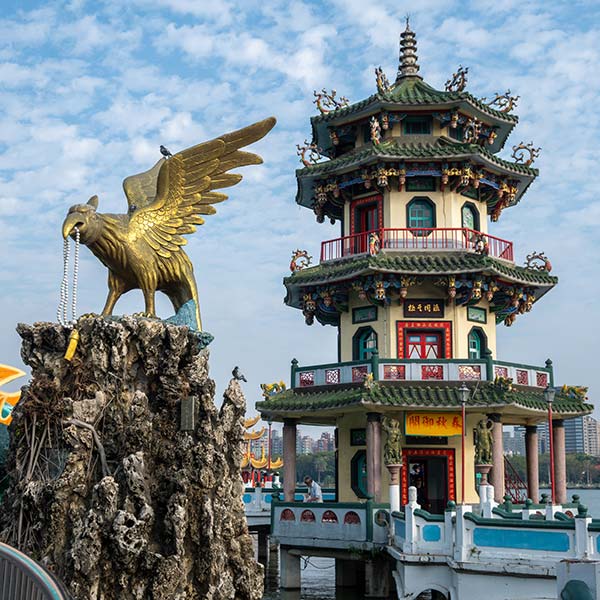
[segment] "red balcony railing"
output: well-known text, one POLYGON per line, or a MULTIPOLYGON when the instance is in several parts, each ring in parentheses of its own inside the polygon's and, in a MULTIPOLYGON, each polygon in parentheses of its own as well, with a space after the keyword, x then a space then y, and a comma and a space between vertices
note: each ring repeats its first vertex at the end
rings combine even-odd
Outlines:
POLYGON ((328 261, 368 253, 371 233, 377 233, 381 250, 454 250, 478 252, 509 261, 513 261, 513 246, 511 242, 467 228, 420 228, 418 229, 383 229, 346 236, 322 242, 321 251, 321 261, 328 261))

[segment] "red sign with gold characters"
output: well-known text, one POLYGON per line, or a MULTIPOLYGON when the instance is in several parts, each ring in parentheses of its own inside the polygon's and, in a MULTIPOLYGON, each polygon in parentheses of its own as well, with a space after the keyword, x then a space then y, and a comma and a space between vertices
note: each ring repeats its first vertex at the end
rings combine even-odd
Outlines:
POLYGON ((444 304, 443 300, 413 299, 407 299, 404 303, 404 317, 433 318, 439 318, 444 316, 444 304))
POLYGON ((405 434, 416 436, 453 436, 462 434, 462 417, 460 413, 453 413, 411 412, 405 413, 405 434))

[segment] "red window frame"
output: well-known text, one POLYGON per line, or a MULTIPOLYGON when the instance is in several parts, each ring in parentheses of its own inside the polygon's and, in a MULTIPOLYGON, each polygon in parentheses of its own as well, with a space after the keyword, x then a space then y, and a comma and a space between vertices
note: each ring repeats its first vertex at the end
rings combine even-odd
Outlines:
POLYGON ((452 358, 452 325, 451 321, 397 321, 397 358, 400 359, 406 358, 404 349, 405 345, 405 341, 406 331, 411 329, 428 330, 437 333, 442 333, 442 344, 444 351, 443 359, 448 359, 452 358))
POLYGON ((402 498, 401 507, 405 506, 408 502, 408 483, 409 479, 408 474, 409 457, 420 457, 443 456, 447 459, 448 472, 447 476, 448 492, 448 500, 456 501, 455 449, 431 449, 409 448, 404 448, 402 451, 403 462, 402 469, 402 498))
MULTIPOLYGON (((420 355, 427 354, 428 348, 428 343, 424 338, 427 336, 435 336, 438 341, 434 344, 437 346, 438 356, 433 358, 433 360, 445 358, 441 355, 444 354, 444 337, 442 331, 423 331, 417 330, 415 331, 407 330, 404 335, 408 338, 413 335, 420 337, 419 346, 420 346, 419 353, 420 355)), ((412 343, 407 338, 404 345, 409 345, 412 343)), ((406 354, 410 354, 407 351, 406 354)), ((423 356, 419 357, 423 359, 423 356)))
POLYGON ((357 233, 356 228, 357 228, 356 217, 357 208, 370 204, 375 204, 377 209, 378 230, 383 228, 383 197, 378 194, 354 200, 350 204, 350 235, 357 233))

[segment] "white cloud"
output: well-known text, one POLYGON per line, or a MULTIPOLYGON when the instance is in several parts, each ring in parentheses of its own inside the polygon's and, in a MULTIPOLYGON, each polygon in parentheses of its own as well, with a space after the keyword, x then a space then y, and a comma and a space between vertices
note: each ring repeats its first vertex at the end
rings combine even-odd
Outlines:
MULTIPOLYGON (((383 65, 392 80, 397 67, 398 39, 407 10, 418 36, 421 71, 428 82, 440 88, 459 63, 470 66, 469 90, 482 97, 509 87, 522 97, 517 112, 522 118, 503 155, 522 138, 542 146, 541 175, 519 206, 506 211, 493 233, 514 240, 518 258, 535 249, 546 250, 562 283, 511 329, 499 328, 501 355, 507 359, 538 363, 551 353, 562 382, 587 383, 600 390, 589 326, 600 318, 600 310, 593 299, 600 293, 600 266, 592 259, 600 218, 595 175, 599 167, 595 149, 600 123, 594 108, 600 99, 600 82, 595 75, 600 58, 600 33, 594 19, 583 20, 560 3, 541 2, 429 0, 413 3, 390 0, 244 1, 143 0, 95 3, 72 0, 33 11, 4 12, 0 50, 0 221, 3 235, 2 252, 12 259, 0 275, 1 285, 12 293, 0 296, 0 334, 4 341, 2 362, 20 362, 14 322, 53 319, 61 270, 60 225, 67 207, 98 192, 103 212, 120 212, 126 207, 120 184, 125 176, 147 169, 158 159, 158 144, 182 148, 275 113, 279 126, 255 148, 265 158, 264 166, 242 169, 244 180, 190 241, 188 248, 197 270, 205 325, 217 337, 212 347, 212 372, 223 385, 233 364, 240 364, 251 378, 249 402, 258 398, 258 383, 286 377, 293 354, 304 364, 335 359, 335 330, 330 327, 306 327, 299 312, 284 306, 282 281, 293 249, 301 246, 317 257, 321 240, 338 236, 338 227, 316 224, 312 213, 295 205, 295 144, 309 136, 313 89, 332 88, 356 101, 375 92, 374 66, 383 65)), ((105 269, 84 250, 80 283, 80 311, 98 310, 105 297, 105 269)), ((118 311, 139 311, 139 294, 121 300, 118 311)), ((167 301, 160 301, 163 316, 171 312, 167 301)), ((593 11, 592 1, 582 4, 582 10, 593 11)))

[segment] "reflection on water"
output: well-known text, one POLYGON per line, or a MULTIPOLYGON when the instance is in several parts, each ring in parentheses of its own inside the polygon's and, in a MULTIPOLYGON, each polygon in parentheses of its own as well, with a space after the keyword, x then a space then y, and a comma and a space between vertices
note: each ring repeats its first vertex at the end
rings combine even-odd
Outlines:
POLYGON ((335 590, 335 559, 315 557, 311 557, 308 561, 302 559, 302 589, 292 591, 278 589, 278 550, 272 550, 269 555, 269 560, 265 568, 265 589, 264 600, 362 600, 364 596, 361 590, 342 588, 335 590))
MULTIPOLYGON (((594 518, 600 518, 600 489, 585 489, 569 488, 567 491, 567 499, 570 503, 573 495, 576 494, 580 496, 580 502, 588 507, 588 513, 594 518)), ((540 489, 540 493, 550 493, 550 489, 540 489)))

